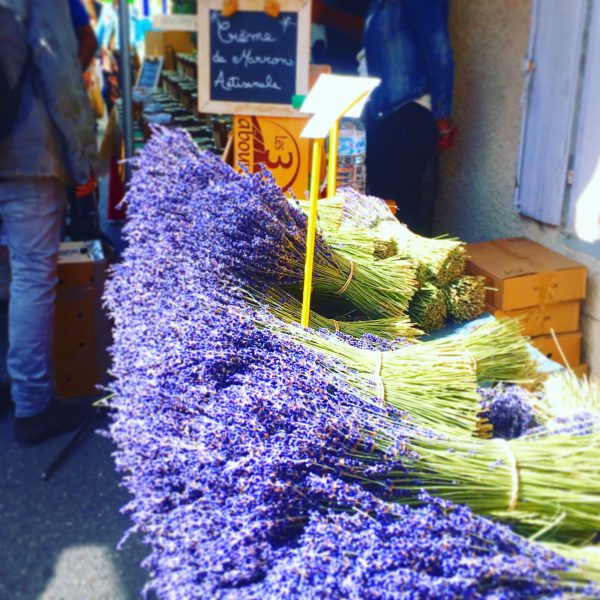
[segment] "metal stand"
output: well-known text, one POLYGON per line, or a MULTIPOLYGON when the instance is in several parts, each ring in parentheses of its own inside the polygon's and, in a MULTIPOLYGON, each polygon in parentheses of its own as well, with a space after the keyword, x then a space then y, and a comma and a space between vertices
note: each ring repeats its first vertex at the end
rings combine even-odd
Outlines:
POLYGON ((126 184, 130 181, 131 171, 131 167, 129 160, 133 155, 133 121, 132 88, 131 58, 130 45, 129 22, 129 7, 127 1, 120 1, 119 8, 120 72, 121 97, 122 107, 123 129, 123 134, 125 146, 125 180, 126 184))

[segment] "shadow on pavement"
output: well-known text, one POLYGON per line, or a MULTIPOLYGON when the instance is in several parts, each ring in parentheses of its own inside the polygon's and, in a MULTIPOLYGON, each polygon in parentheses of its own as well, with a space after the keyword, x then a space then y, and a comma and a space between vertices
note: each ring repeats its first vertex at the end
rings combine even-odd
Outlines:
MULTIPOLYGON (((94 599, 121 600, 138 597, 147 577, 139 564, 148 551, 137 536, 132 536, 120 552, 115 548, 131 522, 119 511, 128 500, 128 492, 119 486, 120 477, 115 471, 111 454, 112 442, 96 433, 91 433, 48 481, 42 481, 41 474, 73 434, 64 435, 32 448, 23 448, 14 443, 12 431, 13 417, 5 413, 0 418, 0 544, 0 598, 15 600, 81 600, 94 599)), ((99 428, 105 428, 108 421, 105 415, 98 420, 99 428)))

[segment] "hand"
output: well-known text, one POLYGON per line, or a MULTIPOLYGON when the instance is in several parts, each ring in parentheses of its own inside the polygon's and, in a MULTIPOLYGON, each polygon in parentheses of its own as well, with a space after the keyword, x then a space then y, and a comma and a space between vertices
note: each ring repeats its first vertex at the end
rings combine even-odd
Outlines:
POLYGON ((455 140, 458 132, 458 130, 450 118, 440 118, 435 121, 439 136, 437 144, 437 149, 441 151, 453 148, 455 144, 455 140))
POLYGON ((92 171, 90 175, 87 182, 76 186, 76 197, 81 197, 86 196, 92 194, 97 186, 97 181, 92 171))

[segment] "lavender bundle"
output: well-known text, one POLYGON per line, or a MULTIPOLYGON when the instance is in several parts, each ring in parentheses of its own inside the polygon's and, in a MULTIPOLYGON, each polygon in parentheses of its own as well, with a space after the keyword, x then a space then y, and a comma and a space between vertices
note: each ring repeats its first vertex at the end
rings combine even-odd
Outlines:
POLYGON ((409 308, 409 313, 411 320, 424 330, 426 333, 444 327, 446 322, 447 312, 445 299, 442 291, 430 283, 427 283, 420 288, 412 299, 409 308))
POLYGON ((485 278, 478 276, 462 276, 447 286, 443 292, 448 313, 456 322, 471 320, 479 316, 484 312, 485 306, 485 293, 486 291, 485 278))
POLYGON ((363 375, 359 390, 362 394, 369 388, 364 385, 370 383, 372 391, 384 402, 409 413, 416 424, 457 435, 470 435, 481 426, 479 400, 475 382, 493 381, 501 375, 504 381, 529 379, 532 367, 525 340, 520 336, 512 321, 488 321, 463 336, 456 336, 412 345, 393 351, 364 350, 348 344, 337 337, 303 329, 297 326, 270 322, 264 325, 285 334, 295 341, 342 362, 345 366, 363 375))
POLYGON ((578 436, 572 435, 526 436, 512 440, 496 439, 490 440, 431 437, 421 440, 416 437, 411 438, 411 447, 420 457, 413 467, 394 482, 397 489, 407 491, 412 485, 415 491, 424 488, 432 494, 460 504, 468 504, 476 513, 506 520, 528 534, 537 533, 551 539, 584 541, 587 536, 600 530, 600 475, 596 467, 600 452, 600 434, 578 436))
MULTIPOLYGON (((198 150, 188 136, 176 131, 161 130, 154 135, 142 154, 137 188, 156 187, 160 178, 167 179, 164 192, 170 199, 165 203, 166 209, 184 214, 188 225, 200 238, 209 237, 213 245, 204 249, 213 262, 253 287, 259 284, 300 288, 303 282, 306 247, 306 217, 289 203, 269 173, 239 174, 212 155, 198 150), (164 166, 164 172, 158 170, 157 165, 164 166)), ((333 252, 321 237, 317 235, 313 283, 315 293, 344 296, 370 318, 402 315, 406 310, 415 286, 413 271, 407 262, 394 256, 394 279, 387 278, 370 265, 357 264, 343 256, 333 252)))
MULTIPOLYGON (((379 319, 350 321, 339 319, 329 319, 311 310, 309 324, 311 328, 317 330, 324 329, 334 332, 339 332, 357 339, 361 338, 366 335, 373 335, 383 338, 393 340, 400 338, 409 341, 414 341, 423 333, 413 325, 408 317, 395 317, 379 319)), ((302 304, 297 298, 280 288, 273 287, 263 294, 259 294, 257 299, 251 297, 250 302, 257 304, 264 303, 273 315, 288 323, 299 323, 302 304)))
MULTIPOLYGON (((530 351, 528 339, 521 335, 519 321, 510 318, 494 319, 490 318, 486 321, 476 322, 466 327, 465 332, 457 337, 462 337, 468 350, 474 358, 478 381, 484 383, 503 383, 538 384, 543 375, 539 371, 538 366, 530 351)), ((447 340, 452 343, 454 336, 450 336, 447 340)), ((440 345, 446 340, 439 340, 440 345)))
POLYGON ((479 432, 482 437, 491 437, 507 439, 514 439, 522 436, 530 430, 540 425, 539 417, 536 410, 536 398, 532 393, 517 385, 507 385, 499 384, 491 388, 479 388, 478 392, 482 399, 481 404, 481 418, 479 426, 479 432))
MULTIPOLYGON (((363 195, 349 188, 340 189, 335 198, 323 200, 319 204, 320 224, 327 240, 335 240, 339 232, 346 240, 354 235, 359 239, 366 237, 388 244, 392 243, 396 245, 398 255, 408 258, 414 265, 420 285, 430 280, 441 288, 445 287, 464 273, 466 259, 464 243, 450 238, 426 238, 412 233, 394 217, 383 200, 375 197, 363 195)), ((305 210, 307 206, 301 204, 305 210)))
MULTIPOLYGON (((559 575, 577 567, 554 552, 520 538, 508 529, 474 516, 467 508, 421 495, 422 507, 393 506, 377 500, 360 489, 329 478, 312 479, 311 486, 320 488, 327 499, 345 511, 313 512, 296 545, 280 549, 265 579, 248 589, 248 598, 382 598, 408 597, 414 594, 420 598, 561 597, 564 587, 559 575)), ((569 586, 573 592, 586 590, 585 584, 569 586)))

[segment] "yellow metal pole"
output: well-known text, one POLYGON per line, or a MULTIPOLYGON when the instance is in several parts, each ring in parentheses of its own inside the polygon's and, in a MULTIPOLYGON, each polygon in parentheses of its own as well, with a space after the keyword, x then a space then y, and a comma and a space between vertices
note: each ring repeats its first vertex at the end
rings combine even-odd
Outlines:
POLYGON ((323 139, 313 139, 310 193, 309 191, 310 208, 307 227, 306 250, 303 293, 303 301, 301 315, 301 324, 304 328, 309 326, 310 305, 311 299, 314 258, 314 254, 316 234, 317 209, 319 190, 321 163, 321 156, 323 149, 323 139))
POLYGON ((339 134, 339 118, 334 123, 330 130, 329 139, 328 164, 327 185, 327 196, 331 197, 335 196, 337 185, 337 162, 339 134))
MULTIPOLYGON (((320 138, 313 140, 310 190, 309 194, 310 206, 307 228, 305 265, 303 291, 303 298, 301 316, 301 326, 309 327, 310 305, 311 300, 316 232, 317 210, 320 178, 321 156, 323 150, 324 140, 320 138)), ((370 92, 365 92, 350 103, 335 122, 330 131, 330 143, 327 182, 328 195, 335 195, 337 184, 337 155, 339 120, 370 92)))

